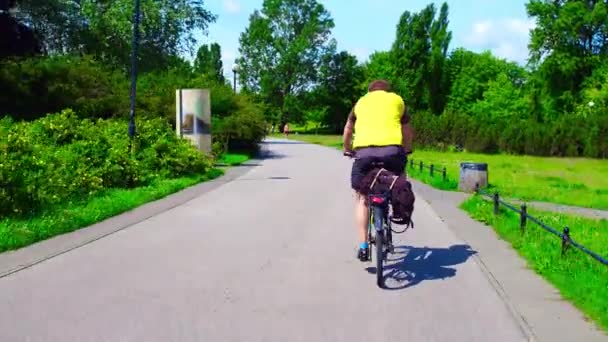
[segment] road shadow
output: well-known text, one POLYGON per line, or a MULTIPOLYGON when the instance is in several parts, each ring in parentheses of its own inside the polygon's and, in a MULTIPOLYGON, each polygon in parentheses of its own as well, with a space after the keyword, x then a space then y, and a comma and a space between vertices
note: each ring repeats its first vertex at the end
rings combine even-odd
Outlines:
POLYGON ((268 149, 264 149, 262 148, 256 153, 255 158, 258 159, 262 160, 277 159, 282 159, 287 158, 287 156, 283 154, 268 149))
POLYGON ((290 140, 288 141, 265 141, 260 144, 263 145, 290 145, 307 144, 307 143, 299 141, 294 141, 290 140))
POLYGON ((254 167, 261 166, 261 164, 257 163, 252 163, 246 162, 244 163, 233 165, 222 163, 216 163, 215 162, 214 167, 229 167, 233 168, 244 167, 254 167))
MULTIPOLYGON (((417 285, 424 281, 450 278, 456 275, 456 268, 449 267, 464 263, 473 255, 478 253, 468 245, 454 245, 446 248, 417 247, 405 245, 395 247, 395 253, 389 254, 388 259, 389 264, 384 267, 385 290, 399 290, 409 288, 417 285)), ((376 267, 368 267, 368 272, 375 274, 376 267)))

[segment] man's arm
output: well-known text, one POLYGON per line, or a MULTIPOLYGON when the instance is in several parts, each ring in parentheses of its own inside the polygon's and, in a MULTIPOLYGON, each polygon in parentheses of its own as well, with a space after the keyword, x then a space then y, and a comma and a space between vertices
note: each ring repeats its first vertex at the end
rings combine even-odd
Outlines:
POLYGON ((352 140, 355 120, 356 120, 354 113, 354 108, 349 114, 348 118, 345 125, 343 132, 343 150, 346 151, 351 151, 352 149, 352 140))
POLYGON ((403 114, 401 119, 402 141, 402 145, 407 154, 412 152, 412 144, 414 136, 413 129, 411 125, 411 119, 409 111, 407 107, 406 107, 403 114))

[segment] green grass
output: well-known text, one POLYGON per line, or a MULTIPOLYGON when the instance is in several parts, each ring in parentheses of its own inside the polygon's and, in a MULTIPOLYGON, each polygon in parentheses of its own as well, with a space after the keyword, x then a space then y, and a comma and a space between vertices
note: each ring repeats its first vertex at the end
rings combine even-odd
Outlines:
POLYGON ((488 163, 489 184, 504 197, 520 199, 526 201, 540 201, 600 209, 608 209, 608 160, 576 158, 536 157, 531 156, 499 155, 490 155, 470 153, 442 152, 419 150, 413 153, 411 157, 416 161, 422 161, 427 164, 435 164, 440 168, 445 166, 449 178, 458 180, 460 163, 469 161, 488 163))
POLYGON ((109 189, 84 201, 68 203, 31 218, 6 218, 0 221, 0 252, 17 249, 58 235, 74 231, 135 208, 148 202, 160 199, 178 191, 204 181, 219 177, 224 172, 219 169, 213 169, 206 174, 169 180, 160 180, 148 186, 131 189, 109 189))
MULTIPOLYGON (((135 208, 144 204, 164 197, 198 183, 219 177, 224 173, 223 168, 215 168, 205 174, 183 178, 159 180, 147 186, 133 189, 109 189, 88 199, 64 204, 30 218, 6 218, 0 221, 0 252, 18 249, 61 234, 68 233, 93 224, 135 208)), ((223 166, 237 166, 250 159, 250 155, 243 153, 228 153, 221 156, 217 162, 223 166)))
POLYGON ((411 166, 408 161, 407 171, 407 175, 412 178, 416 179, 435 188, 442 190, 448 190, 448 191, 457 189, 458 185, 458 179, 449 174, 446 173, 446 178, 444 181, 440 167, 434 170, 433 176, 430 175, 430 170, 424 166, 421 172, 418 164, 411 166))
POLYGON ((248 154, 244 153, 227 153, 222 155, 217 159, 216 163, 220 165, 232 166, 236 166, 240 165, 250 159, 252 157, 248 154))
MULTIPOLYGON (((514 198, 526 201, 541 201, 599 209, 608 209, 608 160, 602 160, 582 158, 565 158, 504 155, 491 155, 461 152, 442 152, 416 149, 410 157, 416 164, 421 160, 426 165, 434 164, 437 171, 446 166, 448 182, 442 182, 439 170, 434 178, 428 176, 429 170, 425 169, 421 174, 418 170, 418 166, 408 167, 408 171, 411 176, 433 186, 445 190, 456 190, 458 181, 461 162, 483 162, 488 164, 488 174, 490 186, 506 198, 514 198)), ((336 148, 341 148, 341 136, 335 135, 301 135, 291 135, 291 139, 304 141, 336 148)))
MULTIPOLYGON (((608 332, 608 267, 572 247, 567 252, 565 256, 561 256, 561 240, 534 223, 528 221, 525 232, 522 236, 519 224, 519 215, 512 211, 501 208, 501 214, 494 216, 492 203, 475 195, 460 206, 474 218, 492 226, 501 238, 509 242, 528 263, 529 267, 535 271, 559 289, 562 297, 572 302, 591 319, 608 332)), ((552 213, 544 211, 529 209, 529 213, 551 227, 560 231, 566 226, 570 227, 572 239, 604 257, 608 257, 608 221, 584 218, 573 215, 552 213)))

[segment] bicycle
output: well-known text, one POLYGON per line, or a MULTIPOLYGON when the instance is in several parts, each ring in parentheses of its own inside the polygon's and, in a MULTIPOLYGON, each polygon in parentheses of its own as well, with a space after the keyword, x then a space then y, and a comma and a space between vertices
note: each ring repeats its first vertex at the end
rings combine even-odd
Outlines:
MULTIPOLYGON (((376 250, 376 280, 378 287, 384 288, 383 275, 383 264, 386 260, 389 253, 394 253, 394 248, 392 240, 392 230, 391 221, 389 218, 389 205, 391 200, 390 189, 389 191, 378 193, 370 193, 368 196, 369 209, 367 237, 369 242, 368 247, 368 261, 372 262, 372 245, 374 245, 376 250)), ((382 162, 373 162, 370 168, 382 168, 385 164, 382 162)), ((347 157, 354 158, 354 153, 342 152, 347 157)))
POLYGON ((376 279, 378 287, 382 288, 384 286, 383 279, 383 267, 389 253, 394 253, 394 247, 392 241, 392 227, 388 218, 390 198, 390 193, 382 193, 380 194, 372 194, 368 195, 370 209, 369 213, 368 238, 370 242, 368 249, 369 260, 371 261, 371 245, 374 244, 376 251, 376 279))

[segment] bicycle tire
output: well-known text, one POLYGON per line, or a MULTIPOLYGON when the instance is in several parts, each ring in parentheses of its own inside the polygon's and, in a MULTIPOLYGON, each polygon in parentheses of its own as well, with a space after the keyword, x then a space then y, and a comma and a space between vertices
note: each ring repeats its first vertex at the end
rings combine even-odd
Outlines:
POLYGON ((377 283, 378 287, 383 288, 383 273, 384 251, 385 238, 384 235, 382 208, 374 208, 374 219, 375 237, 376 259, 376 267, 377 283))
POLYGON ((376 267, 377 283, 378 287, 382 288, 383 286, 383 250, 383 242, 382 231, 377 231, 376 234, 376 267))

